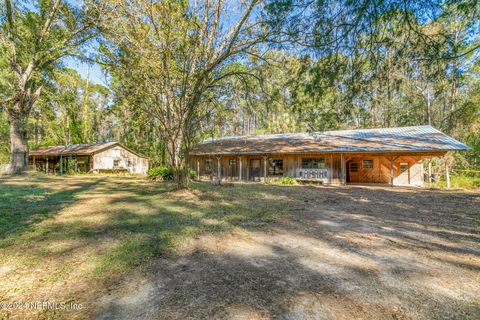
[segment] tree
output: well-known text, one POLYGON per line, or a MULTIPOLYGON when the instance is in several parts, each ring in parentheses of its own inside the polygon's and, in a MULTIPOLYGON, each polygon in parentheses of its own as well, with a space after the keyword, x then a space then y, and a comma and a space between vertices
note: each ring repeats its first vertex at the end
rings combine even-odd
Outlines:
POLYGON ((70 2, 58 0, 38 0, 36 3, 6 0, 0 8, 0 51, 2 55, 1 64, 0 99, 1 107, 7 112, 10 130, 10 169, 12 173, 20 173, 27 167, 28 137, 28 119, 33 106, 40 96, 46 80, 54 69, 60 64, 63 57, 80 53, 79 48, 97 35, 94 27, 95 13, 85 2, 80 6, 75 6, 70 2))
POLYGON ((222 81, 231 77, 244 78, 250 76, 245 70, 227 67, 232 63, 254 53, 253 49, 268 40, 273 31, 267 31, 259 13, 260 0, 249 0, 241 3, 234 1, 214 0, 186 1, 178 0, 156 1, 142 1, 108 0, 102 26, 105 36, 109 40, 104 44, 103 51, 106 62, 112 66, 108 70, 114 77, 121 80, 121 85, 115 89, 119 99, 126 101, 135 108, 140 108, 156 120, 161 127, 167 147, 169 163, 173 170, 177 188, 187 187, 188 183, 186 160, 193 143, 196 142, 208 117, 212 115, 215 87, 222 81))

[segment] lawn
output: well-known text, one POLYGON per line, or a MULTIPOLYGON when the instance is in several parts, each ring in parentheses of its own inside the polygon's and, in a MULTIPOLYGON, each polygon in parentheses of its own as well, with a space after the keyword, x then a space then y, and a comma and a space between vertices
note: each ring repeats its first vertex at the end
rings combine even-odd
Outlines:
MULTIPOLYGON (((50 177, 40 175, 33 177, 4 178, 0 183, 0 257, 2 264, 0 271, 0 301, 48 301, 75 302, 87 304, 115 280, 154 257, 163 256, 175 257, 188 241, 206 233, 227 233, 239 228, 261 226, 288 212, 289 200, 273 203, 271 195, 259 185, 248 188, 223 188, 200 183, 193 184, 191 191, 176 192, 170 183, 151 182, 136 177, 94 176, 50 177)), ((44 316, 62 316, 62 311, 51 312, 47 310, 44 316)), ((16 311, 7 313, 13 316, 20 314, 16 311)), ((31 315, 36 312, 24 312, 31 315)))
POLYGON ((480 196, 478 192, 454 192, 372 187, 351 187, 277 186, 258 184, 241 184, 233 186, 215 186, 208 183, 194 183, 189 191, 175 191, 172 184, 147 181, 139 177, 83 176, 48 177, 38 176, 1 178, 0 186, 0 301, 17 302, 46 301, 81 304, 81 308, 0 310, 0 318, 70 319, 74 318, 127 319, 243 318, 248 319, 369 318, 475 318, 480 312, 478 297, 480 293, 480 196))

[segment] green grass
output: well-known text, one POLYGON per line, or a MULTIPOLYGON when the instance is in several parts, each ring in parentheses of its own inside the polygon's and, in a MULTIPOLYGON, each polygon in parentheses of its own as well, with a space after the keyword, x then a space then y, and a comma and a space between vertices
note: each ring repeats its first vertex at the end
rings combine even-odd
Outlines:
MULTIPOLYGON (((471 176, 458 175, 454 175, 450 177, 450 183, 452 188, 471 189, 476 188, 480 188, 480 177, 476 176, 477 177, 471 176)), ((441 180, 432 184, 432 185, 438 187, 445 188, 447 187, 447 183, 445 180, 441 180)))
MULTIPOLYGON (((190 192, 173 192, 174 186, 170 183, 152 182, 136 177, 86 176, 56 177, 35 176, 0 180, 0 251, 15 252, 15 263, 28 268, 44 263, 51 263, 50 258, 56 256, 70 264, 93 264, 88 273, 93 277, 127 272, 152 258, 163 255, 174 255, 182 243, 204 233, 228 232, 238 228, 254 228, 261 227, 288 212, 290 200, 277 201, 273 196, 275 186, 237 185, 233 187, 214 186, 209 183, 192 183, 190 192)), ((54 273, 50 275, 48 281, 64 281, 76 269, 59 265, 54 273)))

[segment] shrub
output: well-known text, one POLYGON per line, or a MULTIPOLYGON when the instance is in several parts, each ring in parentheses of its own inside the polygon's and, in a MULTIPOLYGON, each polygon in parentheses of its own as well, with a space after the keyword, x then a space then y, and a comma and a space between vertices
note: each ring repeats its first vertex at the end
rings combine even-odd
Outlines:
POLYGON ((194 169, 189 168, 188 171, 189 178, 192 180, 195 180, 197 178, 197 174, 196 171, 192 170, 194 169))
POLYGON ((297 183, 297 182, 293 177, 287 176, 286 177, 278 178, 274 178, 269 180, 269 183, 273 184, 284 185, 296 185, 297 183))
POLYGON ((281 178, 281 184, 286 185, 293 185, 297 184, 297 181, 292 177, 288 176, 281 178))
MULTIPOLYGON (((150 169, 147 174, 148 178, 154 180, 173 180, 173 172, 171 168, 166 166, 161 166, 150 169)), ((190 168, 188 170, 188 177, 193 180, 197 178, 197 175, 195 171, 190 168)))
POLYGON ((147 174, 148 178, 154 180, 173 180, 173 172, 170 167, 163 166, 159 166, 149 170, 147 174))

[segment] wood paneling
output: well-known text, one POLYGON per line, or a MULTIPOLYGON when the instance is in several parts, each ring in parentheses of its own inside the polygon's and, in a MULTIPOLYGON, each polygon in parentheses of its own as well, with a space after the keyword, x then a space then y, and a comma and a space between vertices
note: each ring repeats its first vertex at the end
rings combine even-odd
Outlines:
MULTIPOLYGON (((341 184, 344 178, 342 171, 345 168, 345 178, 348 177, 349 183, 390 183, 390 157, 394 158, 393 165, 394 179, 393 181, 394 185, 408 185, 423 186, 423 166, 421 162, 425 155, 410 155, 398 154, 379 155, 369 154, 361 155, 357 153, 350 154, 346 153, 342 155, 337 153, 328 154, 322 153, 311 153, 307 154, 275 154, 267 155, 269 159, 283 159, 283 176, 288 176, 299 178, 302 170, 302 158, 309 157, 315 157, 324 158, 328 173, 326 178, 321 180, 325 183, 341 184), (364 168, 363 164, 363 160, 373 160, 373 168, 364 168), (349 171, 350 163, 357 163, 358 172, 354 173, 349 171), (404 172, 400 172, 400 163, 408 163, 408 169, 404 172)), ((217 176, 218 161, 220 161, 222 179, 227 180, 235 181, 239 180, 240 172, 240 161, 242 161, 242 180, 247 181, 252 181, 250 166, 251 160, 258 159, 260 163, 260 177, 263 178, 265 171, 265 158, 261 155, 252 155, 232 156, 231 155, 218 157, 212 156, 191 156, 189 162, 191 168, 197 171, 197 166, 200 170, 199 178, 206 179, 210 179, 217 176), (212 174, 206 172, 205 162, 208 158, 212 161, 212 174), (230 165, 232 159, 235 159, 235 165, 230 165)))

